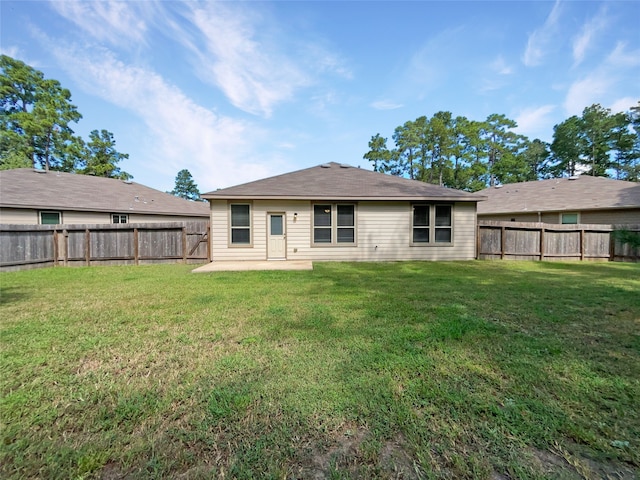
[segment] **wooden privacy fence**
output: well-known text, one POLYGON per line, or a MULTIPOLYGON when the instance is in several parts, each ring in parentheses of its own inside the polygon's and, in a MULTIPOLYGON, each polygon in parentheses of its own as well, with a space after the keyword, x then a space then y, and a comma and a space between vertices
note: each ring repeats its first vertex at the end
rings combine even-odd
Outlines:
POLYGON ((640 225, 605 225, 583 224, 572 225, 514 222, 482 221, 478 224, 477 247, 477 259, 547 260, 640 261, 640 249, 621 243, 614 238, 613 231, 620 229, 624 229, 640 233, 640 225))
POLYGON ((52 266, 128 264, 165 263, 169 262, 200 263, 208 262, 210 257, 209 244, 209 223, 201 221, 183 222, 112 224, 44 225, 0 225, 0 270, 7 271, 52 266))

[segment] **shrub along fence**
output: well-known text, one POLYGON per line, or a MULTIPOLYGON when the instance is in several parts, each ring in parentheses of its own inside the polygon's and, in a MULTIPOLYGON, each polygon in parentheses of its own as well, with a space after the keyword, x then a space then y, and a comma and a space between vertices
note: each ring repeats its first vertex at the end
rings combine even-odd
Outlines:
POLYGON ((0 270, 5 271, 54 266, 166 263, 172 262, 191 263, 204 263, 210 260, 209 239, 209 223, 201 221, 181 222, 114 224, 44 225, 0 225, 0 270))
POLYGON ((549 261, 556 260, 562 261, 573 260, 606 261, 640 261, 640 249, 621 242, 615 238, 614 231, 623 229, 640 233, 640 225, 606 225, 584 224, 571 225, 499 221, 480 221, 478 225, 477 246, 477 259, 543 260, 549 261))

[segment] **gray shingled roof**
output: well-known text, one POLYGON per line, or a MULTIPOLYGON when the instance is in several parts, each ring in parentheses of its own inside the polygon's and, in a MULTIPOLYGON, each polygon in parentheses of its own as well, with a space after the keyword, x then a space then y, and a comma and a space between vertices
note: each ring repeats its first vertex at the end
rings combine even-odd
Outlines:
POLYGON ((43 172, 27 168, 0 171, 0 207, 88 211, 115 212, 166 215, 199 216, 209 216, 209 202, 192 202, 145 186, 134 182, 126 182, 114 179, 53 171, 43 172))
POLYGON ((409 179, 388 175, 333 162, 321 165, 207 193, 202 197, 212 199, 262 199, 357 200, 432 200, 476 202, 483 199, 473 194, 409 179))
POLYGON ((632 182, 583 175, 573 179, 563 178, 508 184, 498 187, 492 187, 476 193, 489 199, 478 204, 478 215, 487 214, 555 211, 567 211, 630 208, 640 208, 640 184, 632 182))

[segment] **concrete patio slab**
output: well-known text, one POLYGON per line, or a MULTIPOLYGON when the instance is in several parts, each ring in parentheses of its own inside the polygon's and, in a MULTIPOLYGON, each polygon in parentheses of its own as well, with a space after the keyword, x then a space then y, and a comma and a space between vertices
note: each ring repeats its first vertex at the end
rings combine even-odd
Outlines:
POLYGON ((295 261, 289 260, 284 261, 215 261, 192 270, 193 273, 201 273, 227 271, 282 270, 313 270, 313 265, 311 261, 303 261, 299 260, 295 261))

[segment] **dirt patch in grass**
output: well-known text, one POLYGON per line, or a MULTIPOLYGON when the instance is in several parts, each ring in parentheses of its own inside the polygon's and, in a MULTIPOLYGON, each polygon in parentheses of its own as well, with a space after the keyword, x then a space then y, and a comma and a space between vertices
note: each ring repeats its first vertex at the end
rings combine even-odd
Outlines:
POLYGON ((543 475, 570 480, 597 480, 601 479, 622 480, 637 480, 638 471, 631 466, 622 463, 605 460, 597 460, 589 458, 583 453, 578 445, 571 445, 571 453, 565 448, 558 446, 551 451, 538 449, 533 447, 529 450, 543 475))
POLYGON ((381 450, 379 462, 380 467, 385 478, 416 480, 422 478, 419 468, 411 456, 407 453, 407 443, 402 435, 398 435, 392 440, 386 442, 381 450))

